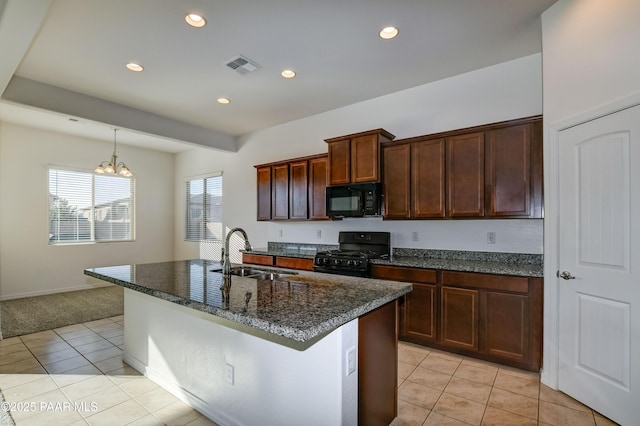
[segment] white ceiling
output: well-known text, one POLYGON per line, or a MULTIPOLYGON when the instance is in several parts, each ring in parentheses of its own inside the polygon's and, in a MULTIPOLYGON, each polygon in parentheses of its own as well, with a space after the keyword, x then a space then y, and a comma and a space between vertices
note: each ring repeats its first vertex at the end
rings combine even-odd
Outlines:
POLYGON ((265 128, 542 51, 539 15, 557 0, 210 0, 0 0, 0 94, 0 118, 108 140, 113 136, 108 127, 125 128, 118 141, 174 152, 189 148, 178 141, 234 151, 236 137, 265 128), (225 61, 240 54, 256 61, 262 68, 243 76, 224 66, 225 61), (184 15, 190 12, 203 13, 209 24, 198 30, 185 24, 184 15), (382 40, 376 33, 386 25, 396 25, 401 32, 395 40, 382 40), (129 72, 124 65, 132 60, 145 66, 143 73, 129 72), (278 75, 283 68, 293 68, 299 76, 287 81, 278 75), (232 99, 230 105, 220 105, 215 100, 222 96, 232 99), (80 123, 67 121, 69 117, 80 118, 80 123))

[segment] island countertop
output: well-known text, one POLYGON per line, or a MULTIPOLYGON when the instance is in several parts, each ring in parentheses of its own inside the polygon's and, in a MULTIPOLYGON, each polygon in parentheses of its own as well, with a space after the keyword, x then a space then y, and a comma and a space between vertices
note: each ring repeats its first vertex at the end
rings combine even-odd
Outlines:
POLYGON ((229 302, 223 302, 220 287, 222 279, 219 262, 199 259, 192 260, 89 268, 84 271, 86 275, 240 324, 299 342, 307 342, 404 295, 412 290, 411 284, 400 282, 298 271, 290 271, 293 275, 271 281, 232 275, 229 302))

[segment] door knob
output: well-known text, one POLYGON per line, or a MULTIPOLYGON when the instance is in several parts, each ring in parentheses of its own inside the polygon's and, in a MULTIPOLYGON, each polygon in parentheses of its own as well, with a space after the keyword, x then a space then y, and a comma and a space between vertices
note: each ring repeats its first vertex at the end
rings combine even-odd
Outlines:
POLYGON ((563 271, 562 273, 558 273, 557 276, 565 280, 569 280, 577 278, 568 271, 563 271))

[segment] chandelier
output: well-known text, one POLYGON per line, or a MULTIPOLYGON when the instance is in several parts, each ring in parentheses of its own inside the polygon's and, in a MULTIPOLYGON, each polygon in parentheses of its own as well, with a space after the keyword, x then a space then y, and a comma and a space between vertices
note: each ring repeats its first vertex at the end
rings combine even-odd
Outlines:
POLYGON ((125 177, 132 177, 133 174, 124 162, 117 163, 116 146, 116 137, 118 129, 114 129, 114 148, 112 156, 110 162, 104 161, 99 164, 95 171, 96 173, 101 174, 116 174, 125 177))

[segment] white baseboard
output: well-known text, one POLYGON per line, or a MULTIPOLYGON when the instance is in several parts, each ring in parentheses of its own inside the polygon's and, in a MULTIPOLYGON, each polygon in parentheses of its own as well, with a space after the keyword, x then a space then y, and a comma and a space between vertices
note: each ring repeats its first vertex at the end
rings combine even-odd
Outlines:
POLYGON ((0 295, 0 301, 30 297, 40 296, 74 291, 94 289, 104 287, 113 286, 114 284, 103 282, 89 285, 85 285, 70 287, 50 289, 45 290, 22 293, 5 295, 0 295))
POLYGON ((220 426, 242 426, 218 412, 215 408, 184 388, 173 380, 160 372, 146 365, 142 362, 124 351, 123 359, 126 363, 169 392, 176 397, 220 426))

